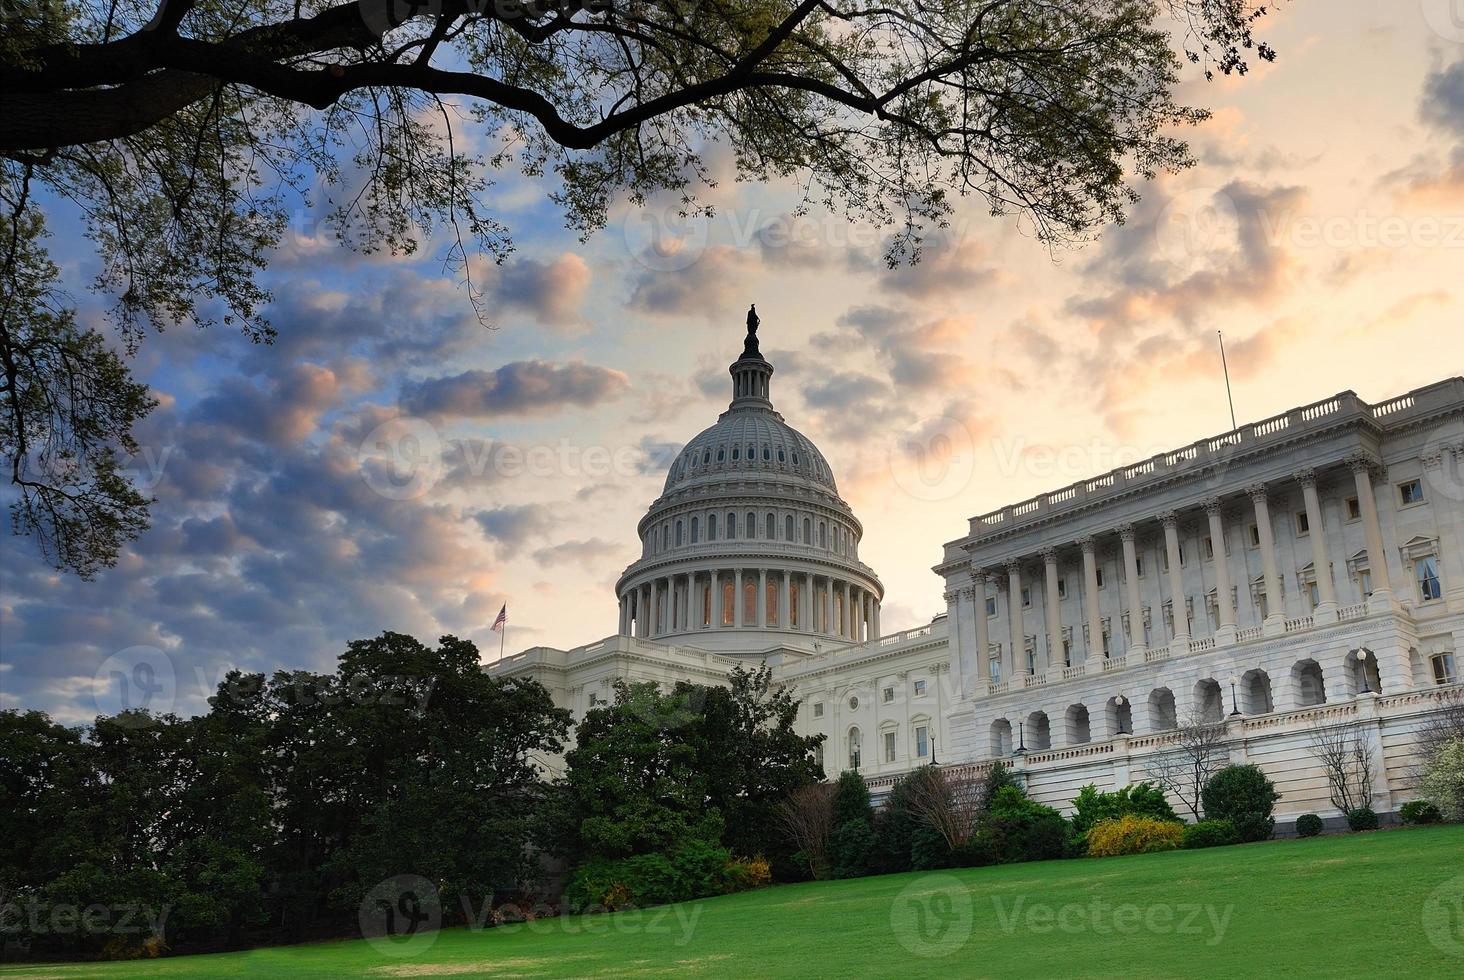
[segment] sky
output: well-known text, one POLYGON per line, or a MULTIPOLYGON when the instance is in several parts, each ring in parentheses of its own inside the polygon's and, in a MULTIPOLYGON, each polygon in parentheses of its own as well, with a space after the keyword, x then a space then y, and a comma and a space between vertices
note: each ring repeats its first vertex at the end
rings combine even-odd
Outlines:
MULTIPOLYGON (((1198 166, 1147 184, 1127 221, 1079 248, 1049 251, 1015 218, 992 219, 978 200, 965 200, 915 268, 882 265, 882 231, 815 211, 793 218, 796 188, 736 183, 727 159, 713 152, 715 218, 683 222, 672 199, 616 208, 606 228, 581 243, 547 196, 552 187, 499 171, 491 199, 518 246, 504 266, 478 269, 493 323, 485 328, 438 251, 403 259, 345 253, 302 211, 269 268, 277 343, 258 347, 224 328, 149 335, 133 362, 161 403, 141 429, 135 476, 156 498, 152 528, 91 583, 49 569, 25 538, 0 539, 0 708, 39 708, 70 724, 122 707, 119 675, 159 691, 149 706, 196 713, 227 670, 329 669, 350 640, 394 629, 430 642, 447 633, 475 640, 489 662, 501 649, 491 622, 508 605, 505 650, 587 644, 616 629, 615 579, 637 553, 636 523, 659 493, 670 456, 725 409, 748 304, 757 302, 776 409, 820 446, 865 530, 860 554, 885 583, 884 630, 916 627, 944 610, 941 581, 930 569, 972 516, 1231 428, 1215 333, 1223 330, 1237 417, 1243 425, 1349 389, 1373 402, 1464 372, 1464 19, 1455 0, 1297 0, 1272 13, 1263 30, 1280 55, 1243 78, 1186 77, 1178 98, 1215 114, 1190 135, 1198 166)), ((82 301, 97 264, 65 215, 53 215, 53 255, 82 301)))

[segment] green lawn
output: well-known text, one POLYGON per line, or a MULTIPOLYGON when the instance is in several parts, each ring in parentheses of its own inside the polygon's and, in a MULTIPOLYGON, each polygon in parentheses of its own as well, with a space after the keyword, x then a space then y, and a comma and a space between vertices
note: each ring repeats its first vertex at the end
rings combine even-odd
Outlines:
POLYGON ((65 978, 193 977, 630 976, 1025 976, 1224 977, 1464 976, 1464 825, 1120 858, 1054 862, 788 886, 637 913, 569 918, 478 932, 456 929, 437 933, 425 950, 400 957, 356 941, 124 964, 10 966, 0 977, 65 978))

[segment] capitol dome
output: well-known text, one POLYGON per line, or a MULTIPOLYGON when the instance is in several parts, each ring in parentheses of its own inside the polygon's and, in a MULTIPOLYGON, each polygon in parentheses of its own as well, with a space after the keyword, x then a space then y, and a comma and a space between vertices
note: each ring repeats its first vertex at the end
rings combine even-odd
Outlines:
POLYGON ((876 575, 857 558, 862 526, 839 494, 831 466, 816 446, 774 410, 769 389, 774 367, 760 354, 756 311, 750 309, 743 355, 730 366, 732 401, 716 422, 689 441, 671 462, 661 494, 639 524, 642 556, 626 569, 617 585, 622 634, 680 642, 719 652, 762 656, 777 646, 808 650, 831 639, 855 643, 876 637, 883 589, 876 575))

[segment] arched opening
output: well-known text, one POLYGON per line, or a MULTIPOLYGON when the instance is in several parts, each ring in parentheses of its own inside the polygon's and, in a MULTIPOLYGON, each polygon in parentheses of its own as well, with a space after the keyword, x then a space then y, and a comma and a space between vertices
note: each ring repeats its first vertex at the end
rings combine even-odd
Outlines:
POLYGON ((710 514, 707 520, 707 537, 708 541, 716 541, 718 529, 717 524, 717 514, 710 514))
POLYGON ((1128 735, 1134 732, 1132 717, 1132 704, 1127 698, 1121 695, 1116 695, 1107 700, 1104 709, 1110 734, 1115 735, 1128 735))
POLYGON ((798 584, 790 584, 789 589, 789 624, 790 628, 798 628, 800 625, 800 590, 798 584))
POLYGON ((1065 714, 1065 722, 1069 744, 1081 744, 1091 741, 1091 728, 1088 708, 1082 704, 1074 704, 1067 708, 1065 714))
POLYGON ((1270 713, 1274 710, 1270 678, 1266 671, 1259 669, 1253 669, 1241 675, 1240 692, 1240 708, 1245 715, 1254 715, 1270 713))
POLYGON ((677 520, 675 527, 675 546, 680 547, 683 543, 683 521, 677 520))
POLYGON ((778 625, 780 617, 777 582, 768 581, 764 598, 767 621, 768 625, 778 625))
POLYGON ((704 585, 701 590, 702 602, 702 610, 701 625, 704 627, 710 627, 712 623, 712 590, 710 585, 704 585))
POLYGON ((742 624, 757 626, 757 586, 755 582, 745 582, 743 589, 743 609, 742 624))
POLYGON ((1195 708, 1200 721, 1210 723, 1222 721, 1225 716, 1224 698, 1219 682, 1212 678, 1206 678, 1197 682, 1193 691, 1195 708))
POLYGON ((765 537, 769 540, 775 539, 776 525, 776 519, 774 513, 767 513, 765 523, 765 537))
POLYGON ((1172 691, 1165 687, 1152 690, 1148 699, 1149 712, 1151 721, 1151 729, 1156 732, 1173 730, 1178 727, 1177 710, 1175 698, 1172 691))
POLYGON ((1014 749, 1012 726, 1009 720, 1002 718, 998 718, 990 725, 990 753, 993 758, 1000 758, 1010 755, 1014 749))
POLYGON ((802 543, 807 544, 812 544, 812 524, 810 518, 804 518, 803 523, 802 535, 803 539, 802 543))
POLYGON ((1381 679, 1378 670, 1378 661, 1376 655, 1366 647, 1350 651, 1346 659, 1351 691, 1354 695, 1366 693, 1382 693, 1381 679))
POLYGON ((755 512, 747 512, 744 526, 745 528, 745 536, 749 539, 755 539, 757 523, 755 512))
POLYGON ((848 734, 848 749, 849 769, 856 771, 860 768, 861 762, 862 740, 860 729, 852 726, 848 734))
POLYGON ((1035 711, 1029 714, 1025 726, 1025 743, 1027 748, 1035 750, 1045 750, 1051 748, 1051 740, 1049 720, 1045 712, 1041 711, 1035 711))
POLYGON ((1323 704, 1327 702, 1323 673, 1319 664, 1314 659, 1305 659, 1295 663, 1291 670, 1292 686, 1296 705, 1300 707, 1323 704))
POLYGON ((791 543, 795 541, 795 522, 792 514, 785 517, 785 532, 784 536, 787 541, 791 543))
POLYGON ((729 512, 726 516, 726 537, 729 541, 735 539, 737 535, 737 518, 735 513, 729 512))
POLYGON ((734 589, 734 583, 730 581, 725 581, 722 587, 722 626, 733 626, 735 611, 735 603, 736 595, 734 589))

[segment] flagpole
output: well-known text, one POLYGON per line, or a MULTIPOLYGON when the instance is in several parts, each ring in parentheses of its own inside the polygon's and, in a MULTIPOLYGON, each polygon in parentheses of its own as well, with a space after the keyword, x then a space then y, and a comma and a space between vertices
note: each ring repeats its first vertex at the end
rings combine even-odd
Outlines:
POLYGON ((1238 428, 1236 419, 1227 363, 1223 344, 1223 333, 1217 329, 1217 333, 1222 361, 1222 369, 1223 369, 1232 424, 1232 432, 1238 428))

